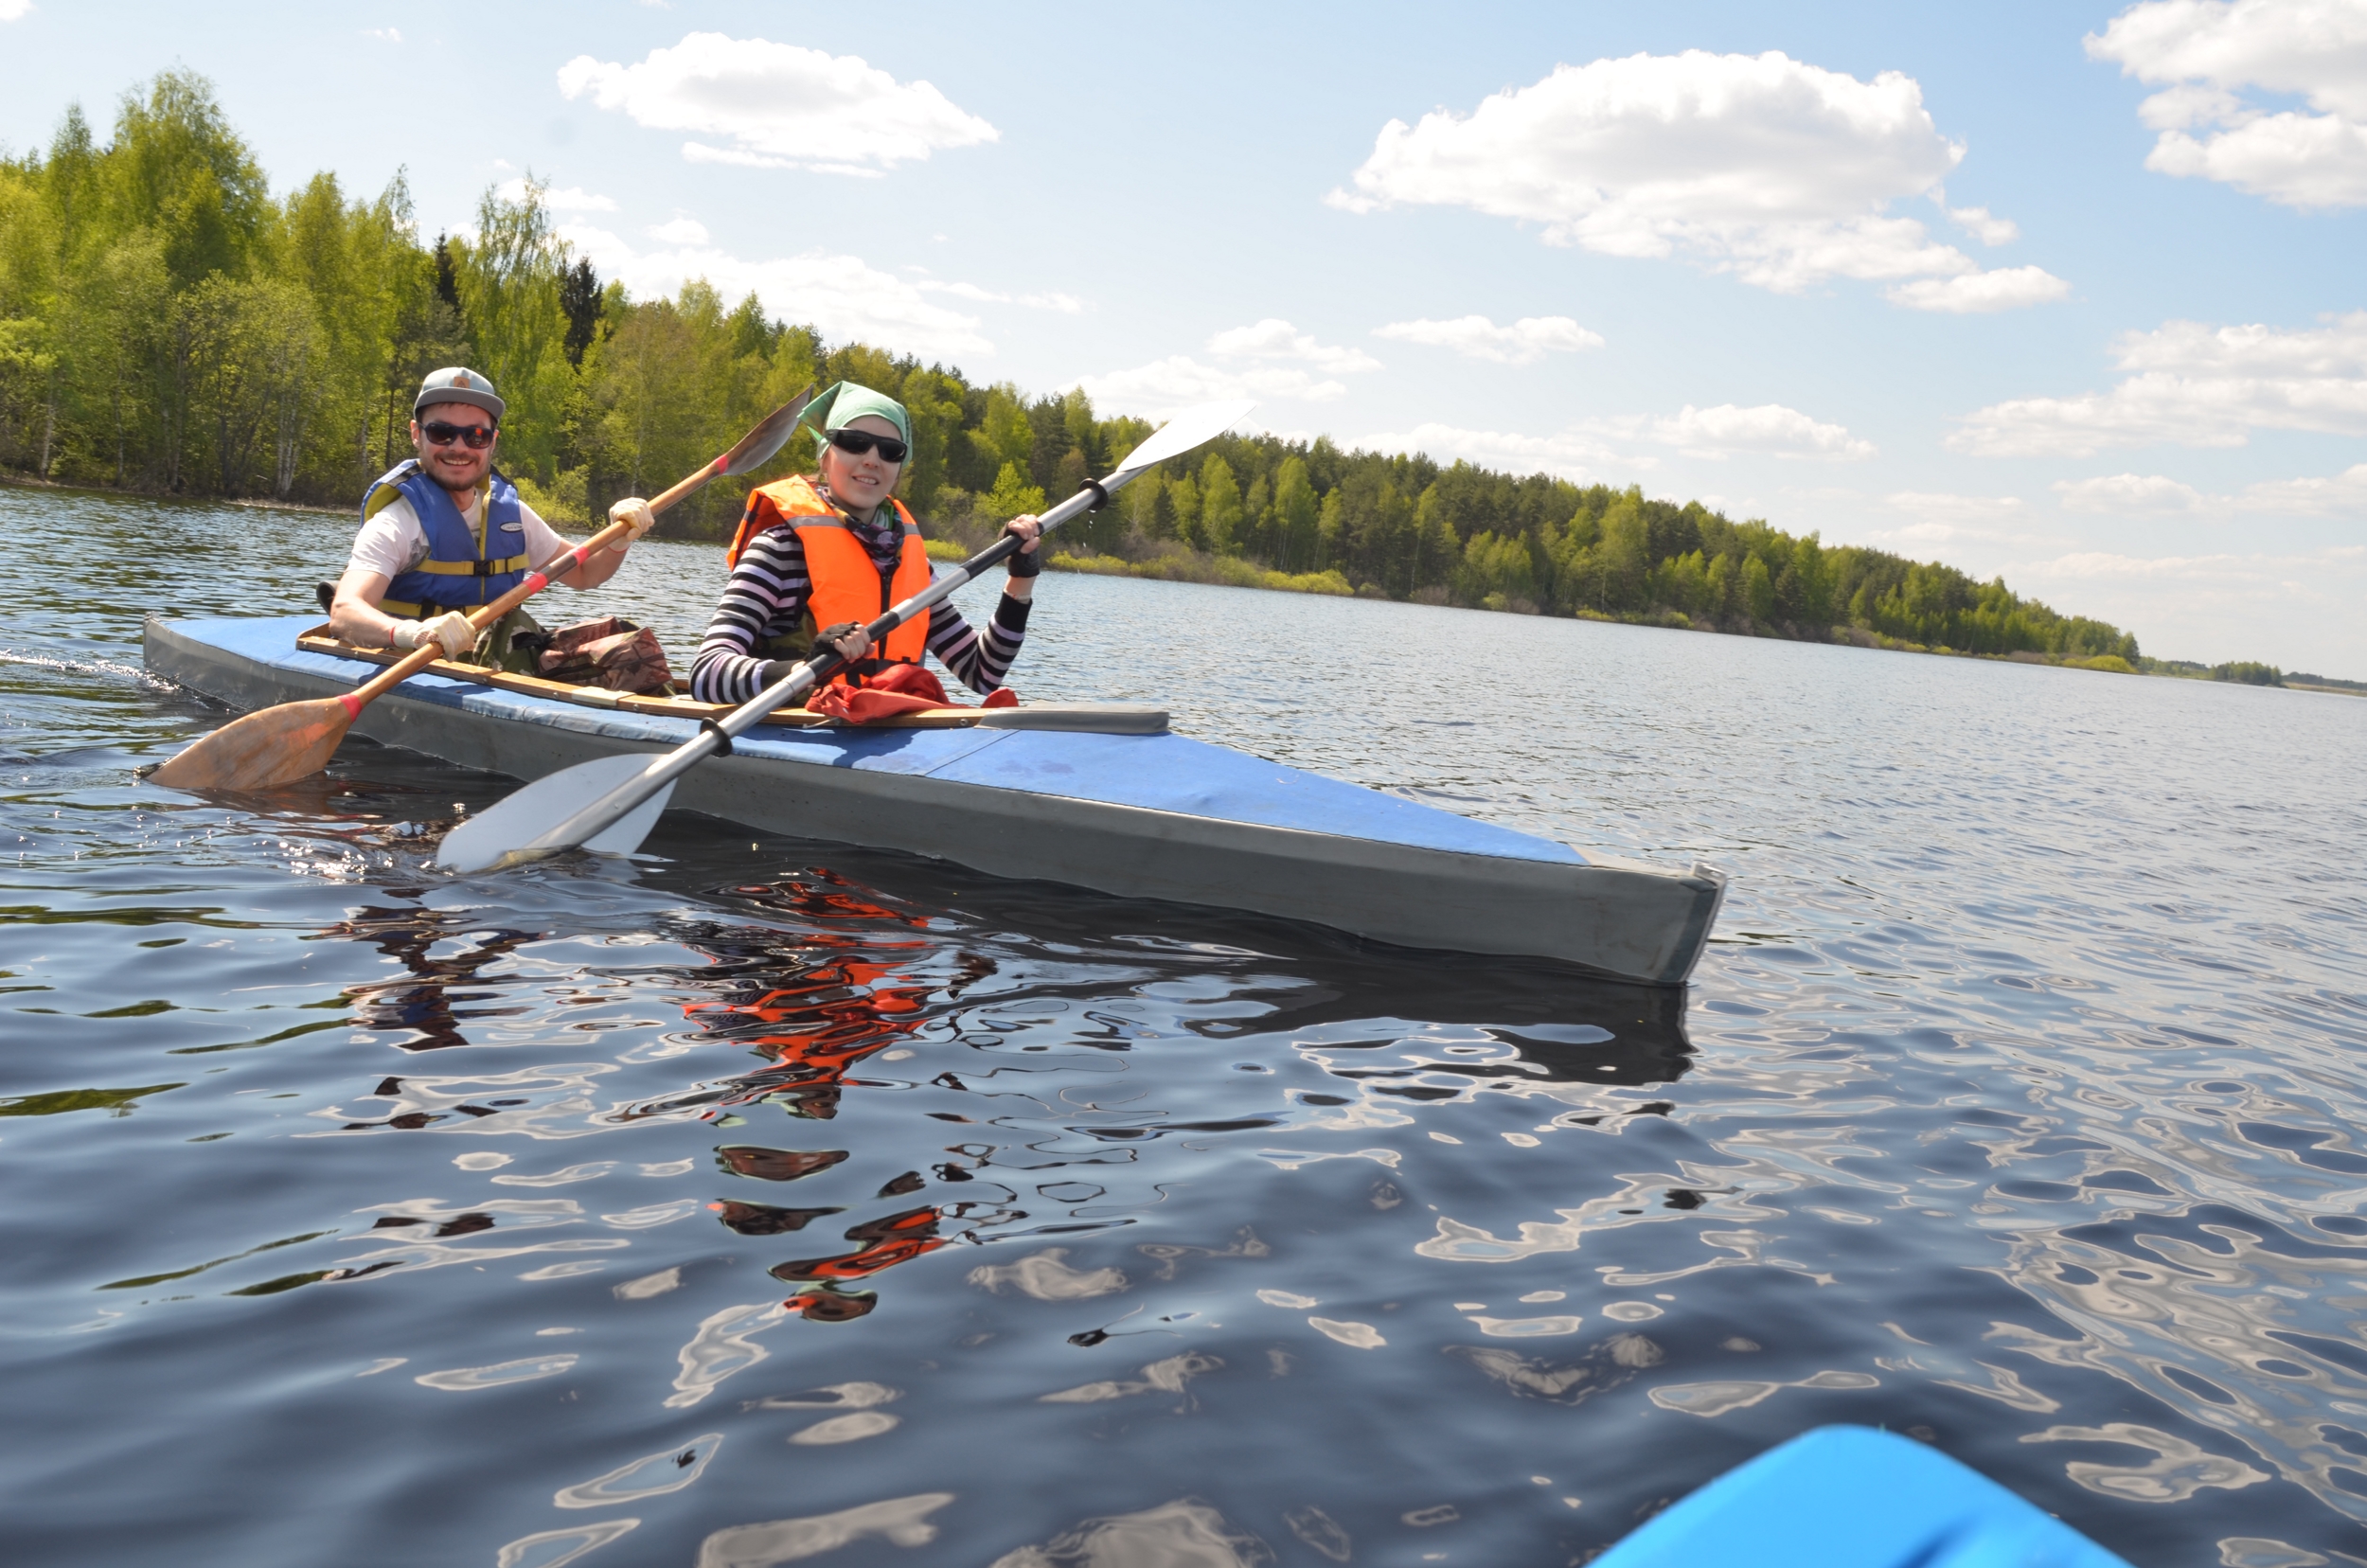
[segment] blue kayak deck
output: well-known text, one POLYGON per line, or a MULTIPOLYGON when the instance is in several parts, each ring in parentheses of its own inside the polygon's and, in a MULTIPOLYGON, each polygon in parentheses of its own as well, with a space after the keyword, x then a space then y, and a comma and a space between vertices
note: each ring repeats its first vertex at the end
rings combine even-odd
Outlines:
MULTIPOLYGON (((754 759, 928 777, 941 781, 1471 855, 1571 865, 1589 864, 1570 846, 1176 735, 1130 736, 987 728, 790 730, 774 726, 737 739, 735 755, 754 759)), ((658 746, 675 746, 698 732, 692 721, 587 707, 427 673, 414 676, 400 688, 407 699, 481 716, 658 746)), ((176 620, 171 629, 184 636, 278 670, 354 686, 382 671, 376 664, 299 650, 295 638, 317 623, 317 616, 176 620)))

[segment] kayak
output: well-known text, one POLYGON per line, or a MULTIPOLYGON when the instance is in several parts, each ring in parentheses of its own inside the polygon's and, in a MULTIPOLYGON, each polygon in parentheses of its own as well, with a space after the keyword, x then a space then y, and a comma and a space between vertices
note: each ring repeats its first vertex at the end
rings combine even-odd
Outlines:
MULTIPOLYGON (((832 727, 819 716, 793 713, 751 731, 682 778, 672 804, 770 832, 935 857, 995 875, 1308 921, 1397 946, 1562 961, 1611 978, 1681 987, 1698 963, 1727 886, 1724 874, 1700 863, 1684 871, 1605 857, 1170 733, 1157 708, 1058 705, 924 713, 899 726, 832 727)), ((601 757, 670 750, 727 709, 668 698, 644 699, 437 666, 365 708, 352 729, 383 743, 526 780, 601 757)), ((315 616, 148 621, 143 647, 149 670, 239 710, 341 695, 379 672, 379 664, 321 637, 315 616)))
POLYGON ((1813 1430, 1735 1469, 1683 1499, 1593 1559, 1594 1568, 2131 1568, 2127 1561, 1954 1459, 1908 1438, 1862 1427, 1836 1425, 1813 1430))

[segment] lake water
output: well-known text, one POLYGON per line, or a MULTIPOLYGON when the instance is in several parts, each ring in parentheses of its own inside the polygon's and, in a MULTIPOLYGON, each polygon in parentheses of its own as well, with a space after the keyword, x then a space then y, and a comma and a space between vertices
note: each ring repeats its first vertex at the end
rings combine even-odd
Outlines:
MULTIPOLYGON (((342 519, 0 489, 1 1173, 9 1219, 0 1261, 0 1531, 16 1564, 1002 1565, 1006 1568, 1578 1562, 1714 1474, 1818 1423, 1888 1425, 1965 1460, 2141 1564, 2288 1568, 2367 1557, 2367 701, 1364 602, 1050 576, 1014 682, 1027 697, 1161 700, 1185 732, 1594 849, 1729 869, 1735 888, 1689 993, 1608 988, 1539 967, 1365 951, 1323 932, 1110 900, 669 816, 641 864, 583 861, 465 880, 434 869, 436 833, 507 782, 356 741, 323 782, 269 799, 199 800, 133 778, 222 713, 141 673, 142 614, 291 614, 343 562, 342 519)), ((635 615, 686 657, 722 569, 714 548, 645 543, 616 582, 564 608, 635 615)))

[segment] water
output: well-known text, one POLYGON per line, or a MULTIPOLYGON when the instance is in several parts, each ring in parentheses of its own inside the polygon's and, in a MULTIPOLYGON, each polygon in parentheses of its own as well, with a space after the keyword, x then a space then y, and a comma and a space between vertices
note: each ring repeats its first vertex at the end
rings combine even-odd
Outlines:
MULTIPOLYGON (((1164 700, 1188 732, 1597 849, 1729 867, 1735 891, 1688 995, 1584 984, 1549 968, 1367 952, 1320 932, 1120 901, 670 817, 645 861, 456 880, 432 868, 436 832, 505 782, 357 742, 322 783, 268 799, 200 801, 131 775, 222 716, 139 672, 141 614, 290 613, 342 561, 342 520, 0 490, 1 1174, 9 1220, 0 1261, 0 1520, 14 1563, 938 1564, 1557 1563, 1581 1560, 1710 1475, 1816 1423, 1855 1420, 1925 1436, 2140 1563, 2284 1568, 2367 1555, 2367 1264, 2359 1071, 2367 702, 1171 584, 1049 578, 1018 684, 1031 697, 1164 700)), ((636 614, 686 651, 721 567, 713 549, 645 543, 616 583, 566 605, 636 614)))

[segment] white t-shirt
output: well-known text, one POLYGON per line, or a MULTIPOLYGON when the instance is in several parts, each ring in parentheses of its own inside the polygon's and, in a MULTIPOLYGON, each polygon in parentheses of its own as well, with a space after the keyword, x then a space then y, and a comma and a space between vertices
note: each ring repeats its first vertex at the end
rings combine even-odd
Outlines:
MULTIPOLYGON (((429 557, 429 543, 408 496, 399 496, 362 526, 352 546, 348 564, 390 579, 415 568, 429 557)), ((488 543, 487 556, 497 559, 525 554, 534 567, 542 566, 568 546, 563 540, 521 499, 519 532, 503 533, 488 543)), ((461 515, 473 531, 480 520, 484 502, 482 490, 461 515)))

